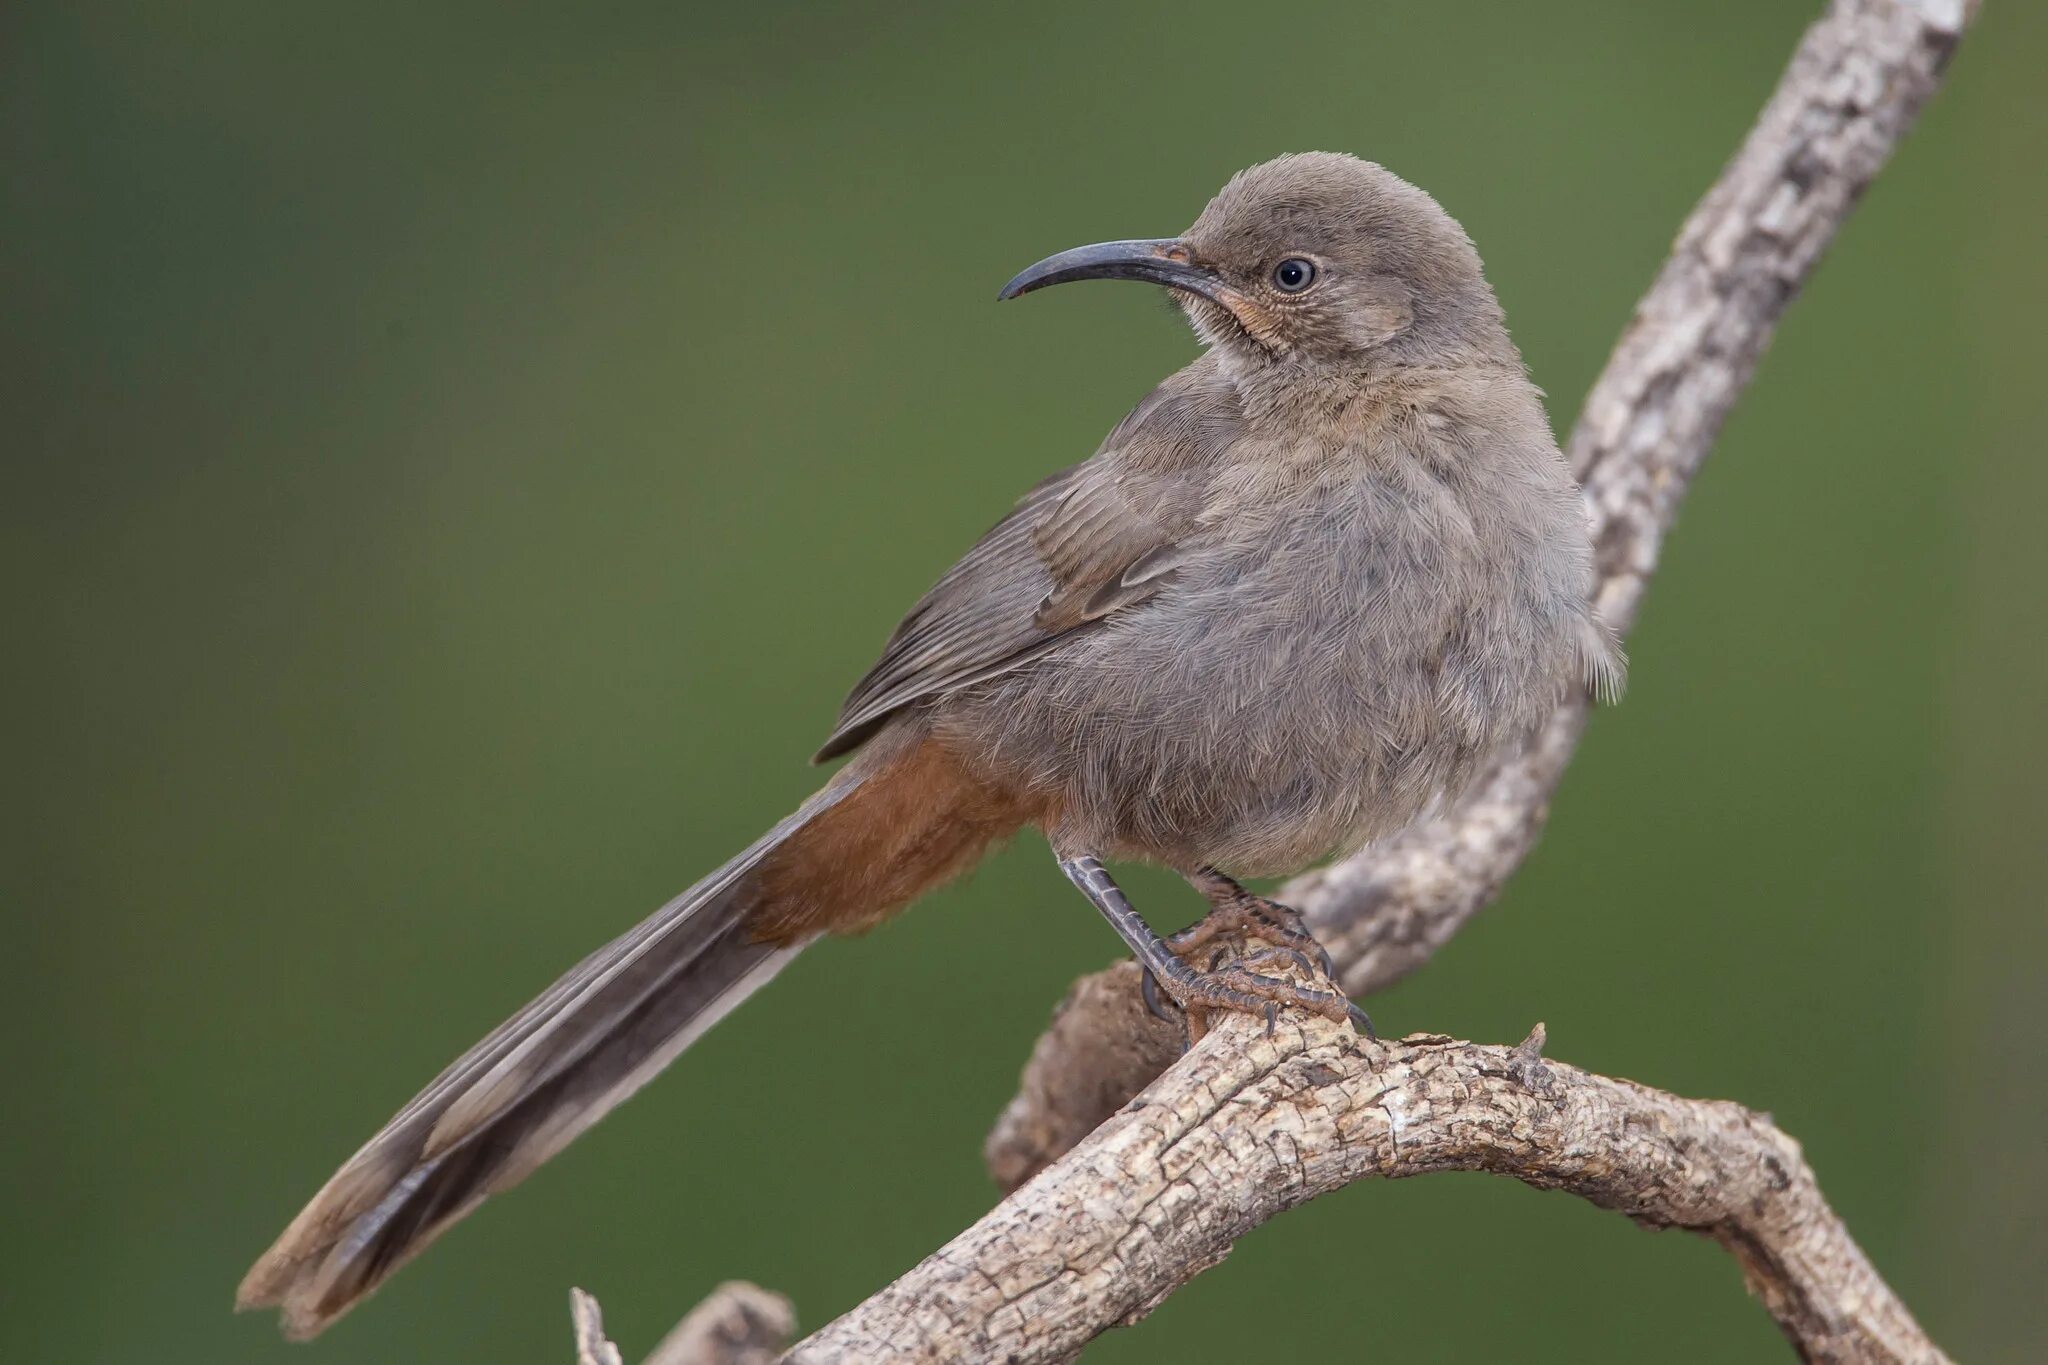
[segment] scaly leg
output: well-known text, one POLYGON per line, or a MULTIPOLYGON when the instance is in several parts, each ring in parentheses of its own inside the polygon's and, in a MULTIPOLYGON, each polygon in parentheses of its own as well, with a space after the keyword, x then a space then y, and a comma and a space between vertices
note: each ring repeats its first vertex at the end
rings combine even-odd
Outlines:
POLYGON ((1270 1028, 1278 1005, 1292 1005, 1333 1020, 1351 1019, 1356 1011, 1345 998, 1258 973, 1241 964, 1201 971, 1190 965, 1150 928, 1098 860, 1090 855, 1059 856, 1061 870, 1087 896, 1132 951, 1141 967, 1184 1012, 1226 1009, 1264 1015, 1270 1028))

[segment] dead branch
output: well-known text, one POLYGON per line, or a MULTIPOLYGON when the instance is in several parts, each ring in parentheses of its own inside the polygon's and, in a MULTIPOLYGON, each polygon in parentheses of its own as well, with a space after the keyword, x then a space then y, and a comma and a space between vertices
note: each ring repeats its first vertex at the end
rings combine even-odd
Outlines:
POLYGON ((1946 1359, 1893 1295, 1824 1200, 1797 1144, 1761 1116, 1731 1102, 1687 1100, 1542 1059, 1542 1026, 1518 1047, 1483 1046, 1425 1034, 1378 1046, 1313 1016, 1287 1018, 1269 1039, 1260 1020, 1232 1015, 1144 1092, 1053 1165, 904 1277, 796 1347, 789 1362, 1064 1362, 1107 1328, 1136 1322, 1190 1278, 1219 1262, 1250 1229, 1307 1200, 1355 1181, 1457 1170, 1501 1173, 1538 1188, 1564 1190, 1653 1228, 1682 1228, 1713 1238, 1736 1256, 1753 1291, 1809 1361, 1934 1362, 1946 1359))
MULTIPOLYGON (((770 1365, 781 1356, 797 1325, 793 1308, 786 1298, 743 1281, 729 1281, 721 1285, 670 1331, 648 1356, 643 1365, 770 1365)), ((606 1337, 598 1300, 580 1289, 571 1289, 572 1322, 577 1349, 577 1365, 624 1365, 621 1351, 606 1337)))

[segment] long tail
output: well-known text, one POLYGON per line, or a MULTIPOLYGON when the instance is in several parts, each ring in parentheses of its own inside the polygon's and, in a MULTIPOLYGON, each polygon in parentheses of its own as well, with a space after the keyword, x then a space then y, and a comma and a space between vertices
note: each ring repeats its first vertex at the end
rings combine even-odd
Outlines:
POLYGON ((238 1291, 237 1309, 278 1305, 286 1335, 303 1340, 321 1331, 487 1196, 514 1185, 645 1083, 823 932, 855 932, 876 922, 923 890, 963 869, 1028 817, 1022 807, 964 776, 936 745, 915 735, 884 736, 754 845, 570 971, 441 1073, 341 1167, 247 1274, 238 1291))

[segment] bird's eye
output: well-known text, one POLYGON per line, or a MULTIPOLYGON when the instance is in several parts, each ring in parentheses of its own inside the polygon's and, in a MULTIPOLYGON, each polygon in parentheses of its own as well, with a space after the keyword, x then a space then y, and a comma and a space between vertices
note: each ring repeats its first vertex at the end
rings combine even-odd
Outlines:
POLYGON ((1301 258, 1287 258, 1275 267, 1272 277, 1275 287, 1285 293, 1298 293, 1306 289, 1316 278, 1316 269, 1312 262, 1301 258))

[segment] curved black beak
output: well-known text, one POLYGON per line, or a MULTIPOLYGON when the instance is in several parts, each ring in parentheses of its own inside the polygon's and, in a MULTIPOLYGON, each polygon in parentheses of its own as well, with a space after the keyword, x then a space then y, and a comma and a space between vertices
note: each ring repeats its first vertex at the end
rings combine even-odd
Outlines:
POLYGON ((1186 248, 1175 238, 1116 241, 1084 246, 1061 252, 1032 265, 1008 282, 999 293, 998 300, 1007 300, 1046 286, 1088 279, 1131 279, 1189 291, 1229 307, 1222 280, 1213 272, 1190 261, 1186 248))

